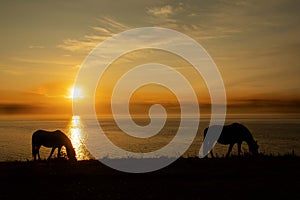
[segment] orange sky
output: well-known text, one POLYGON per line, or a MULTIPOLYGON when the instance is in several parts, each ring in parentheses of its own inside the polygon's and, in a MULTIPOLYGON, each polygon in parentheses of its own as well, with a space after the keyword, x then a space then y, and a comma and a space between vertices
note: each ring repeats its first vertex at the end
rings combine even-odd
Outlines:
MULTIPOLYGON (((209 53, 217 65, 223 77, 227 95, 229 113, 299 113, 300 93, 299 67, 300 49, 300 25, 299 2, 290 0, 256 1, 229 0, 209 1, 140 1, 136 0, 124 1, 76 1, 68 2, 54 1, 48 2, 26 1, 7 1, 1 4, 0 11, 1 41, 0 52, 0 115, 37 114, 72 114, 72 101, 68 97, 80 65, 91 50, 103 40, 122 31, 138 27, 155 26, 169 28, 185 33, 200 43, 209 53)), ((109 99, 110 82, 117 78, 127 66, 134 65, 156 59, 168 65, 173 65, 188 77, 197 93, 200 105, 209 111, 209 97, 205 84, 193 72, 184 61, 161 52, 133 53, 117 61, 113 69, 109 71, 105 83, 98 88, 96 107, 106 112, 109 99)), ((141 106, 151 104, 155 101, 164 103, 172 111, 176 102, 168 93, 158 89, 145 88, 135 94, 132 99, 136 112, 141 111, 141 106)))

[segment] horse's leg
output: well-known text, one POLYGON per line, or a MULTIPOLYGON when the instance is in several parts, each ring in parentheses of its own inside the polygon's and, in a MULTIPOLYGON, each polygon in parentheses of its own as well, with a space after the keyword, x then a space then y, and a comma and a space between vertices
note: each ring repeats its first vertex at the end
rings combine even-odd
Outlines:
POLYGON ((32 153, 34 161, 36 161, 36 147, 34 145, 32 148, 32 153))
POLYGON ((38 160, 41 160, 39 151, 41 146, 39 146, 36 148, 36 152, 38 156, 38 160))
POLYGON ((56 148, 57 147, 52 147, 51 153, 50 154, 48 158, 48 161, 50 159, 53 153, 56 148))
POLYGON ((211 150, 210 153, 212 158, 214 158, 213 150, 211 150))
POLYGON ((62 146, 59 146, 58 149, 57 157, 59 158, 60 156, 60 154, 62 146))
POLYGON ((241 144, 243 143, 239 142, 238 145, 238 156, 240 156, 241 152, 241 144))
POLYGON ((226 158, 229 157, 230 153, 231 152, 234 145, 235 144, 230 144, 229 149, 228 147, 228 151, 226 155, 226 158))
POLYGON ((36 161, 36 147, 33 143, 32 145, 32 152, 33 160, 36 161))

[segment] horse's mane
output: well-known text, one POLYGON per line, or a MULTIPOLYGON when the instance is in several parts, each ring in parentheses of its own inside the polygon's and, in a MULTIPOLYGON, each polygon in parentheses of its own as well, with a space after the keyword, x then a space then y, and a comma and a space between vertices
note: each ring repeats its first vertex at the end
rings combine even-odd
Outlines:
POLYGON ((73 147, 72 143, 68 136, 67 136, 62 132, 59 130, 54 131, 57 132, 58 132, 63 135, 64 140, 67 153, 67 154, 70 160, 71 159, 76 159, 75 155, 75 151, 73 147))
POLYGON ((248 140, 254 140, 253 136, 247 127, 242 124, 236 122, 229 125, 230 126, 236 127, 242 129, 244 133, 248 140))

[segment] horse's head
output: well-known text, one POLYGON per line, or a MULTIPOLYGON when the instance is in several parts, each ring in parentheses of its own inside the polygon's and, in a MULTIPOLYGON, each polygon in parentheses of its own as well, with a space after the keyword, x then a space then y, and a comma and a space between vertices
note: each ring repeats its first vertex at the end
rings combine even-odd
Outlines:
POLYGON ((74 148, 66 148, 67 152, 67 155, 70 161, 72 162, 76 162, 77 161, 76 156, 76 154, 74 148))
POLYGON ((249 145, 249 151, 254 155, 258 155, 258 151, 259 145, 258 146, 257 141, 256 141, 252 140, 254 141, 249 145))

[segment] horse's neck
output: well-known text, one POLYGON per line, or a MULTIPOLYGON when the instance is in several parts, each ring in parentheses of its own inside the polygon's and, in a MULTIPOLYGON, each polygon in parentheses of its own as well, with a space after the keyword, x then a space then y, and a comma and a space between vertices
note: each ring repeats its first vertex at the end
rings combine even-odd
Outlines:
POLYGON ((72 144, 69 138, 65 135, 62 135, 62 134, 58 137, 62 145, 66 147, 67 148, 71 148, 72 146, 72 144))
POLYGON ((64 146, 68 149, 74 148, 73 147, 71 141, 67 140, 65 140, 64 144, 65 142, 64 146))
POLYGON ((66 141, 64 146, 65 146, 68 156, 69 156, 69 154, 73 149, 73 147, 70 141, 66 141))
POLYGON ((249 145, 252 145, 254 141, 254 139, 250 132, 247 132, 247 134, 245 138, 245 142, 249 145))

